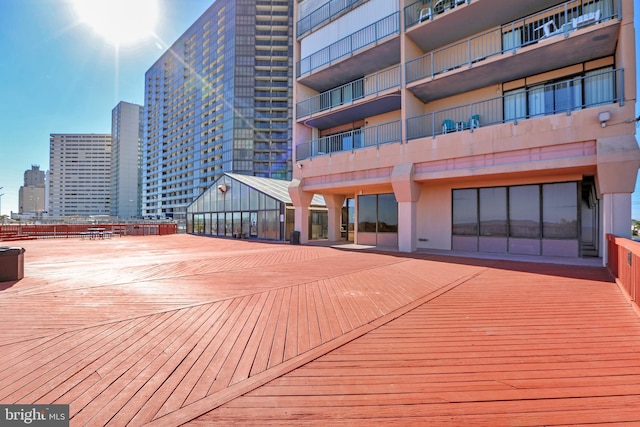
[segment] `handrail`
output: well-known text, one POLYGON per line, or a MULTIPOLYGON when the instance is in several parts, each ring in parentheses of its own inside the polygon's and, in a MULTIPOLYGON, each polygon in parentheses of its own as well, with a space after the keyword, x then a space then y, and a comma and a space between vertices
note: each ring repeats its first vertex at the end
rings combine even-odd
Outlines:
POLYGON ((407 119, 406 126, 407 140, 439 135, 440 134, 469 129, 472 131, 476 127, 512 122, 516 123, 521 120, 549 114, 565 113, 569 114, 575 110, 617 102, 624 106, 624 80, 623 69, 616 69, 565 80, 556 83, 525 89, 490 99, 432 112, 413 117, 407 119), (553 110, 546 110, 532 113, 528 107, 531 93, 538 94, 550 89, 558 93, 565 91, 569 100, 565 105, 555 106, 553 110), (592 85, 593 89, 587 96, 582 96, 582 89, 587 84, 592 85), (580 101, 576 100, 578 88, 580 88, 580 101), (505 112, 505 106, 509 106, 511 112, 505 112), (476 124, 471 122, 475 115, 476 124))
POLYGON ((344 11, 352 7, 357 3, 361 2, 363 0, 330 0, 297 21, 296 28, 296 38, 310 32, 314 29, 331 20, 344 11))
POLYGON ((401 83, 401 70, 399 65, 387 69, 324 92, 320 94, 299 102, 296 105, 296 119, 341 106, 352 104, 356 101, 371 95, 377 95, 381 92, 387 90, 400 87, 401 83))
POLYGON ((618 284, 624 290, 627 297, 637 310, 640 302, 640 242, 607 234, 607 259, 606 264, 607 268, 618 284))
POLYGON ((296 146, 296 161, 324 155, 329 155, 339 152, 353 151, 360 148, 377 147, 384 144, 399 142, 401 141, 401 121, 398 120, 377 125, 340 133, 301 143, 296 146))
POLYGON ((177 234, 177 223, 155 223, 133 222, 131 223, 65 224, 16 224, 0 225, 0 241, 59 238, 82 238, 86 236, 90 228, 101 228, 110 233, 121 236, 160 235, 177 234))
POLYGON ((558 35, 567 35, 576 29, 591 26, 603 21, 618 18, 620 12, 616 9, 614 0, 601 0, 598 4, 592 3, 583 6, 582 1, 573 0, 501 26, 498 30, 494 29, 440 49, 435 50, 412 60, 408 61, 405 66, 406 82, 410 83, 428 77, 432 78, 437 75, 465 65, 470 67, 479 62, 493 56, 515 51, 544 39, 558 35))
POLYGON ((388 36, 400 33, 399 20, 399 11, 394 13, 345 37, 318 51, 298 61, 296 65, 296 78, 310 74, 315 70, 329 64, 344 57, 353 55, 354 52, 377 42, 388 36))
POLYGON ((471 0, 419 0, 410 4, 404 8, 405 14, 405 30, 419 23, 429 20, 433 20, 435 16, 441 14, 462 4, 471 2, 471 0))

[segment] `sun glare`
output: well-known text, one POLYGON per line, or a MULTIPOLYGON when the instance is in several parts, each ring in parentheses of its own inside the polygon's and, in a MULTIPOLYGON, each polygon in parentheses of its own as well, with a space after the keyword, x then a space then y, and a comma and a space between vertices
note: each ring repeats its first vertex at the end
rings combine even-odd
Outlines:
POLYGON ((117 46, 133 44, 153 35, 158 17, 158 5, 157 0, 73 0, 73 5, 79 20, 89 26, 98 34, 117 46))

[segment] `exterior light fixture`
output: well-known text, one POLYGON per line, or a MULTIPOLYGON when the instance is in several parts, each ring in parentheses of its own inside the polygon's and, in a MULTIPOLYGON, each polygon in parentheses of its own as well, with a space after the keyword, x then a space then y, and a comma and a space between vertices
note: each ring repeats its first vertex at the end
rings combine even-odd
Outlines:
POLYGON ((609 111, 603 111, 598 114, 598 120, 600 121, 602 129, 603 127, 604 129, 607 125, 606 122, 611 119, 611 115, 609 111))

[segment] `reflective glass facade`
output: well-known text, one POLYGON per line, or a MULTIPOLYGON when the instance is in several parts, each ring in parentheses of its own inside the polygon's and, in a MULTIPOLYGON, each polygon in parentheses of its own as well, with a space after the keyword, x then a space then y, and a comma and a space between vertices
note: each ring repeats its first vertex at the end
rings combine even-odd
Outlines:
MULTIPOLYGON (((293 207, 290 200, 280 200, 279 195, 286 195, 287 182, 279 180, 263 180, 253 177, 252 182, 262 181, 259 189, 226 175, 216 181, 186 209, 186 231, 193 234, 234 238, 253 238, 271 240, 288 240, 294 224, 293 207)), ((326 238, 327 232, 327 208, 320 205, 311 206, 312 235, 309 237, 314 240, 326 238)))
POLYGON ((457 250, 492 252, 504 252, 535 255, 555 255, 559 253, 570 256, 578 256, 579 247, 578 242, 580 231, 580 210, 589 210, 588 205, 580 203, 581 186, 579 182, 543 183, 542 184, 463 189, 455 189, 452 193, 452 236, 452 249, 457 250))
POLYGON ((226 171, 285 180, 291 179, 291 99, 292 87, 291 44, 293 4, 292 0, 217 0, 171 47, 145 74, 145 133, 143 191, 143 216, 172 217, 179 221, 184 220, 187 206, 226 171))

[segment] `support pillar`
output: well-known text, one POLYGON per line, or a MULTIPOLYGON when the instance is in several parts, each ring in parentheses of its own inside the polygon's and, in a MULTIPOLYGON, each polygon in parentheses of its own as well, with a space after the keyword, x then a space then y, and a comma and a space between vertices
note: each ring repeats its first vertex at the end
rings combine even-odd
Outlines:
POLYGON ((608 257, 607 233, 626 238, 631 238, 631 195, 634 191, 638 170, 640 166, 640 150, 633 135, 624 135, 615 137, 601 138, 597 140, 597 177, 598 189, 603 198, 601 243, 603 250, 603 265, 607 265, 608 257))
POLYGON ((342 208, 346 197, 342 195, 324 194, 323 196, 328 210, 328 241, 335 242, 341 240, 341 233, 340 231, 342 223, 342 208))
POLYGON ((398 250, 401 252, 415 252, 417 248, 417 201, 419 197, 421 189, 421 185, 413 181, 414 164, 401 164, 394 166, 391 178, 394 192, 398 205, 398 250))
POLYGON ((294 206, 294 230, 300 232, 300 243, 308 243, 309 239, 309 208, 314 194, 307 192, 302 189, 302 182, 297 179, 293 179, 289 185, 288 190, 294 206))

